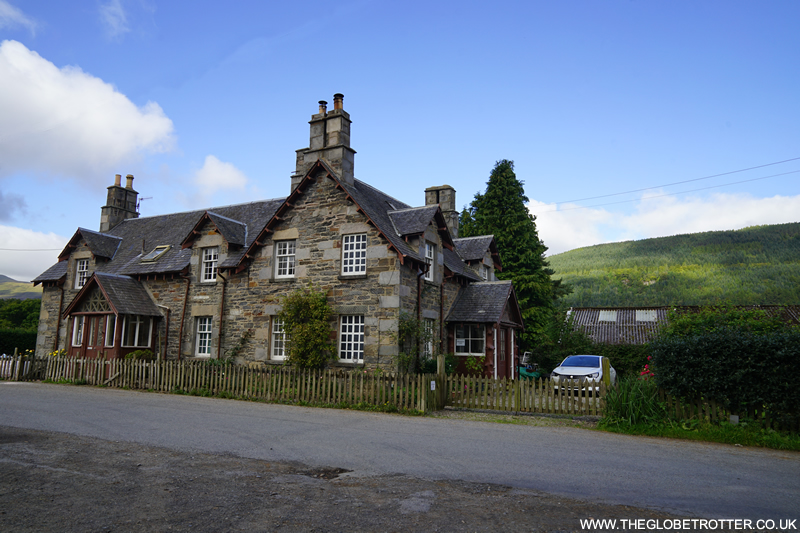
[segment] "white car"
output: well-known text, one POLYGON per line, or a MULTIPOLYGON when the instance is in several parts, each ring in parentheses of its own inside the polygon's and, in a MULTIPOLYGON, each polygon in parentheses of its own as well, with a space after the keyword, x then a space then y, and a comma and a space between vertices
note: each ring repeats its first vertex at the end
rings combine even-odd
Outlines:
MULTIPOLYGON (((582 379, 591 380, 597 383, 603 380, 603 367, 602 360, 607 358, 602 356, 592 355, 573 355, 565 358, 563 362, 555 369, 551 373, 551 379, 557 387, 561 379, 582 379)), ((616 385, 616 372, 614 368, 609 365, 610 381, 612 385, 616 385)))

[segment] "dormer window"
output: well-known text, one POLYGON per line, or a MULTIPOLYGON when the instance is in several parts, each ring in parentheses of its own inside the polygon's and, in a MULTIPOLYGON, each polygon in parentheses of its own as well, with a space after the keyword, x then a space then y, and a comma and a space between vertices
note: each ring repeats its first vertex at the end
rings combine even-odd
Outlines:
POLYGON ((434 281, 435 263, 435 252, 436 246, 433 244, 425 242, 425 261, 428 266, 427 270, 423 278, 428 281, 434 281))
POLYGON ((76 263, 76 267, 75 288, 78 289, 82 288, 85 284, 89 277, 89 259, 79 259, 76 263))
POLYGON ((202 273, 201 280, 205 283, 211 283, 216 282, 219 248, 217 247, 202 248, 202 273))
POLYGON ((163 245, 155 247, 156 248, 141 258, 141 262, 155 262, 168 251, 172 247, 169 245, 163 245))

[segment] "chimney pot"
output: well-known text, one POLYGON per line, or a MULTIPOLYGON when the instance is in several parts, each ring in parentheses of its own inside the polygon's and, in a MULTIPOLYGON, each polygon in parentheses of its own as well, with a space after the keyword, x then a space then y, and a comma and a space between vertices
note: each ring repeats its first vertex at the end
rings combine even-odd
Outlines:
POLYGON ((114 185, 119 187, 120 185, 121 187, 121 176, 120 174, 116 174, 115 176, 115 180, 114 185))
POLYGON ((334 110, 342 110, 343 108, 343 101, 344 95, 340 93, 336 93, 334 96, 334 110))
POLYGON ((126 187, 127 189, 131 189, 133 188, 132 185, 134 177, 132 174, 128 174, 126 177, 126 187))
POLYGON ((326 115, 327 106, 327 102, 323 100, 320 100, 319 103, 319 113, 324 115, 325 113, 326 115))

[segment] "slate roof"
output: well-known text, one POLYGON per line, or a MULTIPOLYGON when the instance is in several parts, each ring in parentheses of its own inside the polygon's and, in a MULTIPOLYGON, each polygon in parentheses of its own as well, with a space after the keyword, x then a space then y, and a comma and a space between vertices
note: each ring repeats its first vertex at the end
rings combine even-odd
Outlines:
MULTIPOLYGON (((243 241, 242 246, 248 246, 253 237, 264 227, 285 199, 281 198, 214 208, 210 210, 200 210, 124 220, 105 234, 79 228, 80 236, 90 235, 93 243, 119 243, 116 251, 110 261, 96 263, 96 272, 101 272, 125 275, 142 275, 180 272, 188 266, 192 251, 181 247, 181 243, 206 213, 211 211, 215 223, 230 242, 243 241), (160 245, 171 245, 170 250, 153 262, 142 262, 140 257, 160 245)), ((66 272, 66 261, 61 261, 34 279, 34 283, 59 280, 66 272)), ((230 252, 228 258, 221 266, 226 266, 242 255, 242 251, 230 252)))
MULTIPOLYGON (((97 262, 96 271, 130 276, 179 273, 188 267, 192 252, 190 248, 183 248, 182 243, 191 238, 191 233, 207 216, 229 244, 240 245, 239 249, 229 249, 227 258, 219 264, 221 269, 240 267, 252 247, 259 246, 254 241, 280 210, 289 208, 288 197, 201 210, 125 220, 104 234, 80 228, 80 236, 89 235, 93 244, 107 253, 113 242, 117 246, 109 262, 97 262), (154 261, 142 262, 141 257, 161 245, 171 245, 170 249, 154 261)), ((408 244, 402 236, 424 232, 439 211, 438 205, 413 208, 362 181, 355 179, 352 185, 341 181, 323 160, 316 164, 325 169, 336 181, 341 188, 401 255, 421 263, 425 262, 419 251, 408 244)), ((444 264, 452 272, 473 281, 480 281, 480 276, 469 268, 456 253, 443 246, 444 264)), ((35 279, 34 283, 60 280, 66 273, 66 261, 55 265, 35 279)), ((451 242, 449 235, 442 235, 447 244, 451 242)), ((308 170, 307 177, 315 171, 316 166, 308 170)))
POLYGON ((161 316, 161 312, 144 287, 141 282, 127 276, 103 273, 96 273, 95 276, 98 284, 106 295, 110 303, 119 314, 143 315, 148 316, 161 316))
POLYGON ((141 282, 127 276, 99 272, 95 272, 76 296, 63 312, 64 317, 68 316, 79 304, 85 295, 89 293, 95 285, 99 286, 110 304, 117 314, 122 314, 152 316, 162 316, 161 312, 141 282))
POLYGON ((478 274, 465 264, 456 252, 445 248, 443 251, 444 265, 447 268, 452 272, 456 274, 467 278, 473 281, 481 281, 482 279, 478 274))
POLYGON ((79 232, 86 242, 93 254, 97 257, 112 259, 121 243, 121 239, 118 237, 101 233, 83 228, 79 228, 79 232))
POLYGON ((369 218, 399 252, 420 262, 424 262, 418 251, 409 246, 395 230, 389 212, 401 209, 410 209, 410 206, 355 178, 353 186, 340 181, 338 181, 345 191, 362 209, 369 218))
POLYGON ((500 323, 513 290, 512 282, 508 280, 472 283, 460 291, 446 319, 446 322, 500 323))
POLYGON ((482 260, 492 244, 494 237, 490 235, 473 237, 459 238, 453 240, 456 250, 461 258, 467 261, 471 261, 482 260))
POLYGON ((217 229, 223 237, 229 244, 233 244, 238 246, 242 246, 246 243, 247 227, 245 223, 225 217, 216 213, 210 211, 206 213, 214 223, 217 229))
POLYGON ((388 215, 397 233, 402 236, 418 234, 423 233, 430 224, 435 215, 438 210, 438 205, 432 205, 430 206, 420 207, 393 211, 389 211, 388 215))
POLYGON ((44 272, 31 281, 34 285, 34 286, 40 283, 48 281, 58 281, 66 275, 67 269, 68 261, 64 260, 53 265, 44 272))

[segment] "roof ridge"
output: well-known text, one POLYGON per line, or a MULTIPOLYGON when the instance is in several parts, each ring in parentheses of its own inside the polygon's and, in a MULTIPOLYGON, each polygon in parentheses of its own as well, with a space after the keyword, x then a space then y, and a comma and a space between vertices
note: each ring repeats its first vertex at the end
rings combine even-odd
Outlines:
POLYGON ((438 208, 438 205, 425 205, 427 206, 412 207, 400 209, 395 209, 387 211, 388 214, 403 212, 416 210, 429 209, 434 209, 438 208))
POLYGON ((410 208, 409 204, 394 197, 372 185, 361 180, 354 178, 354 184, 357 183, 365 186, 381 194, 390 199, 395 201, 400 204, 407 206, 410 208))
POLYGON ((273 198, 248 202, 244 202, 236 204, 232 204, 207 208, 190 209, 185 211, 173 212, 162 214, 151 215, 146 217, 141 217, 126 219, 121 222, 122 223, 130 221, 144 220, 152 218, 161 218, 176 215, 180 215, 193 213, 214 212, 215 209, 222 209, 226 208, 257 204, 276 201, 284 202, 288 197, 279 197, 277 198, 273 198))

